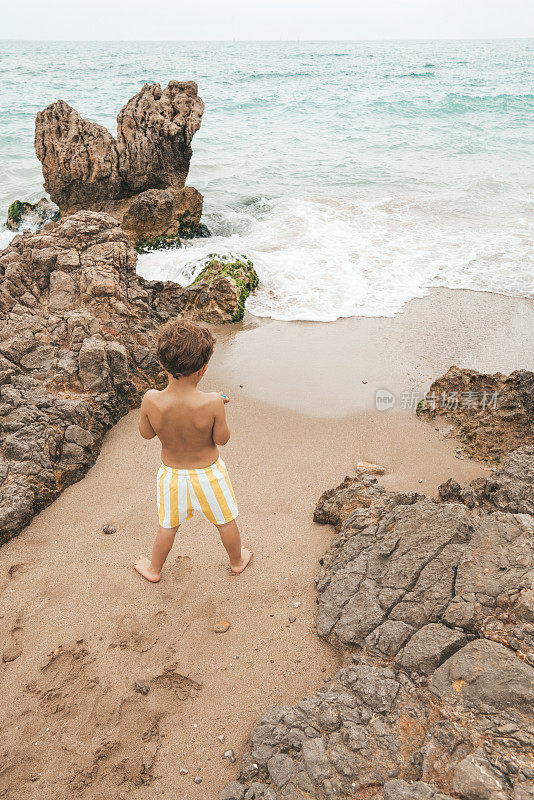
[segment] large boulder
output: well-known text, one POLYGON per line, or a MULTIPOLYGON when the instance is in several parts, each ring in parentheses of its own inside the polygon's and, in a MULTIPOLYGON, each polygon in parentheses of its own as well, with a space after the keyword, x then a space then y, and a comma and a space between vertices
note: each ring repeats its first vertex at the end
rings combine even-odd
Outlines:
POLYGON ((108 212, 124 223, 126 230, 135 240, 179 231, 181 225, 190 228, 198 225, 202 211, 202 196, 195 189, 184 189, 192 153, 191 146, 192 137, 200 126, 204 106, 194 82, 171 81, 163 91, 158 84, 147 84, 126 104, 117 117, 117 140, 102 126, 85 119, 62 99, 36 114, 35 151, 42 164, 45 188, 64 216, 82 209, 108 212), (148 190, 152 194, 143 197, 148 190))
MULTIPOLYGON (((334 524, 338 532, 323 560, 317 583, 317 631, 343 652, 343 667, 335 677, 293 707, 273 707, 264 712, 253 728, 239 779, 220 798, 263 798, 268 790, 279 800, 372 798, 388 800, 525 800, 534 795, 534 523, 530 508, 532 449, 527 446, 510 454, 486 490, 485 501, 469 504, 387 491, 370 476, 347 477, 338 487, 322 494, 315 511, 315 521, 334 524)), ((460 500, 468 496, 459 486, 460 500)))
MULTIPOLYGON (((165 381, 155 355, 155 339, 159 325, 182 310, 168 299, 175 290, 179 297, 188 290, 171 284, 149 283, 135 273, 137 254, 131 241, 112 215, 81 210, 42 232, 17 236, 0 255, 0 503, 0 542, 19 532, 35 512, 53 500, 65 486, 82 477, 98 456, 104 433, 139 400, 146 389, 165 381)), ((213 312, 214 307, 221 308, 220 291, 211 295, 210 284, 204 284, 202 297, 196 297, 196 306, 188 309, 190 316, 221 321, 213 312)), ((237 318, 242 312, 242 296, 230 293, 224 309, 225 319, 237 318)), ((227 271, 220 280, 227 282, 227 271)), ((217 283, 214 271, 212 283, 217 283)))

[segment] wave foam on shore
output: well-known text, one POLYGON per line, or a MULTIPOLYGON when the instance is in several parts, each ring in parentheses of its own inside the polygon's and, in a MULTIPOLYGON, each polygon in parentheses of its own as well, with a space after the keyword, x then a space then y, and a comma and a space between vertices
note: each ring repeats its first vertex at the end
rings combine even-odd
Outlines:
POLYGON ((332 321, 340 317, 361 316, 395 316, 411 298, 424 296, 433 287, 470 289, 526 297, 532 296, 534 288, 529 266, 529 237, 527 220, 518 215, 513 229, 510 224, 510 210, 500 216, 485 209, 477 215, 439 197, 362 192, 358 197, 287 196, 275 199, 258 199, 237 209, 208 216, 207 222, 215 235, 210 238, 185 242, 182 248, 149 253, 139 257, 138 270, 145 278, 175 281, 183 286, 198 274, 207 256, 212 253, 245 254, 253 260, 260 278, 260 286, 247 302, 247 308, 253 315, 282 320, 332 321))

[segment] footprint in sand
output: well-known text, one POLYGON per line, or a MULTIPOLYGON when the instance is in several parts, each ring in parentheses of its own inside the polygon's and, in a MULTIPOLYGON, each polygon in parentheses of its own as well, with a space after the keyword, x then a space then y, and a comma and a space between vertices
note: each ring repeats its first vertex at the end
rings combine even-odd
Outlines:
POLYGON ((157 642, 159 637, 156 633, 152 632, 133 615, 127 614, 119 618, 114 638, 109 644, 110 649, 117 648, 123 649, 128 649, 138 653, 143 653, 149 651, 157 642))
POLYGON ((14 642, 19 644, 24 630, 21 624, 15 624, 11 629, 11 634, 14 642))
POLYGON ((15 563, 9 567, 8 572, 9 576, 13 578, 26 572, 28 568, 25 564, 21 563, 15 563))
POLYGON ((173 563, 173 576, 176 581, 184 583, 191 574, 192 570, 192 561, 189 556, 181 555, 176 558, 173 563))

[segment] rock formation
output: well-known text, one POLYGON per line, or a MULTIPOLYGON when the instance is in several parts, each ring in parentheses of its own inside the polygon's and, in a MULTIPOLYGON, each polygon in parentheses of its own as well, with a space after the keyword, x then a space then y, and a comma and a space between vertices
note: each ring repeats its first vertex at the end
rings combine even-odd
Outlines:
POLYGON ((35 151, 42 164, 45 188, 64 216, 83 209, 108 212, 124 223, 124 228, 135 239, 188 232, 194 233, 202 212, 202 197, 196 189, 185 187, 192 152, 191 143, 193 135, 200 127, 204 105, 197 92, 197 85, 193 82, 171 81, 163 92, 159 84, 146 84, 120 111, 117 118, 117 140, 103 127, 85 119, 63 100, 58 100, 36 115, 35 151))
POLYGON ((452 432, 463 442, 463 450, 469 455, 481 460, 491 460, 498 463, 503 455, 522 445, 534 444, 534 372, 519 369, 507 377, 499 373, 493 375, 460 368, 454 366, 444 375, 432 383, 425 399, 419 403, 417 413, 435 424, 438 419, 452 423, 452 432))
POLYGON ((0 534, 0 543, 21 530, 37 511, 53 500, 66 486, 82 477, 97 457, 105 431, 138 402, 144 390, 164 379, 154 353, 158 325, 173 316, 180 315, 228 323, 241 315, 245 280, 251 288, 257 281, 251 262, 237 264, 233 274, 228 265, 220 263, 220 276, 215 265, 190 288, 146 281, 135 273, 137 255, 131 241, 112 216, 82 210, 39 233, 16 236, 0 256, 0 534))
MULTIPOLYGON (((344 652, 343 668, 329 683, 294 706, 269 708, 254 726, 238 779, 223 790, 219 800, 291 800, 344 798, 354 800, 529 800, 534 797, 534 515, 534 447, 528 445, 506 456, 502 469, 472 489, 476 503, 444 502, 413 493, 388 492, 370 475, 348 478, 336 489, 325 492, 316 506, 315 521, 336 525, 337 533, 316 580, 318 594, 317 633, 344 652)), ((447 483, 440 487, 440 496, 448 496, 447 483)))

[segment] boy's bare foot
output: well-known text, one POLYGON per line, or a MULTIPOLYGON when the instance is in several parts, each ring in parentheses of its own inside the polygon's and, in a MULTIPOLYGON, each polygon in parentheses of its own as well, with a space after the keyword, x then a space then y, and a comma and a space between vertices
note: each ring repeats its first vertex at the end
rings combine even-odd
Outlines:
POLYGON ((231 565, 231 570, 233 574, 239 574, 243 572, 249 563, 253 555, 251 551, 243 547, 241 550, 241 563, 236 565, 231 565))
POLYGON ((133 564, 135 570, 146 579, 151 582, 159 582, 161 575, 153 571, 150 566, 150 560, 144 556, 140 556, 137 561, 133 564))

